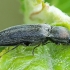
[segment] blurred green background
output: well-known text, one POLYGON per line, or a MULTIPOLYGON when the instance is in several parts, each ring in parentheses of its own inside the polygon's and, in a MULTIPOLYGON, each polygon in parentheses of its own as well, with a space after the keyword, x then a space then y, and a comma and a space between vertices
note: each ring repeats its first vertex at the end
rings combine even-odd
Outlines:
MULTIPOLYGON (((23 24, 23 16, 21 12, 21 11, 20 7, 21 9, 20 0, 0 0, 0 30, 1 30, 8 27, 19 24, 23 24)), ((46 3, 46 1, 49 2, 50 5, 54 5, 60 9, 67 14, 70 15, 70 0, 45 0, 46 3)))
POLYGON ((45 2, 49 2, 50 5, 53 5, 57 7, 67 14, 70 15, 70 0, 45 0, 45 2))
POLYGON ((22 24, 23 22, 23 15, 21 14, 20 5, 20 0, 0 0, 0 30, 1 30, 8 27, 19 24, 22 24))

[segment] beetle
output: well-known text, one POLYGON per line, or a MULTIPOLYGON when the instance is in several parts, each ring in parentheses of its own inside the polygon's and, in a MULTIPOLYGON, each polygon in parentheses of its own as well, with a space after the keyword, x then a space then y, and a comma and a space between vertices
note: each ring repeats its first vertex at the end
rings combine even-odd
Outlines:
MULTIPOLYGON (((20 45, 24 45, 28 46, 30 45, 33 46, 31 45, 35 46, 34 49, 38 46, 36 45, 42 44, 40 43, 44 44, 48 39, 45 38, 48 37, 49 33, 50 29, 51 31, 51 26, 47 24, 38 24, 36 25, 18 25, 10 27, 1 31, 0 34, 0 46, 16 46, 12 49, 14 49, 18 46, 20 45)), ((34 51, 33 49, 33 53, 34 55, 34 51)))
POLYGON ((33 50, 33 54, 34 54, 34 50, 37 46, 38 48, 38 45, 42 44, 43 45, 47 43, 49 42, 47 41, 50 41, 57 44, 60 43, 68 44, 69 42, 69 33, 67 29, 61 26, 51 26, 48 24, 32 24, 34 25, 30 24, 32 25, 18 25, 10 27, 1 31, 0 32, 0 46, 15 46, 13 49, 20 45, 24 45, 29 46, 29 45, 33 46, 31 45, 35 46, 33 50))

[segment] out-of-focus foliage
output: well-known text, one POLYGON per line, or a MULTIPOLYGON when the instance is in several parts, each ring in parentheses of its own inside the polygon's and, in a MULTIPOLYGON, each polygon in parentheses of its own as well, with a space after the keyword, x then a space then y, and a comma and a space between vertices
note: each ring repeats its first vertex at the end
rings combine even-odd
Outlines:
POLYGON ((22 11, 24 15, 25 19, 24 17, 24 23, 29 24, 36 24, 41 23, 39 24, 43 23, 47 23, 53 25, 63 26, 69 29, 70 31, 70 17, 64 13, 58 8, 55 6, 53 5, 55 4, 51 5, 49 4, 51 3, 45 2, 45 4, 43 0, 30 0, 32 1, 26 0, 22 0, 22 4, 21 2, 22 6, 22 11))
POLYGON ((45 0, 45 2, 49 2, 50 5, 54 5, 58 8, 61 9, 61 10, 69 15, 70 15, 70 0, 45 0))

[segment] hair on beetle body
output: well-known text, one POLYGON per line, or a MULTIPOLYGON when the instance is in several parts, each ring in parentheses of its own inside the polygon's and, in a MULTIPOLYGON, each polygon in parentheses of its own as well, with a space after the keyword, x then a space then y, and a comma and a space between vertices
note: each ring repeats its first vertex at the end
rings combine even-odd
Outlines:
POLYGON ((69 37, 69 33, 67 29, 61 26, 51 26, 47 24, 37 24, 35 25, 19 25, 13 26, 4 30, 3 29, 0 33, 0 46, 15 46, 13 49, 20 45, 24 45, 23 44, 27 46, 32 45, 36 47, 34 47, 33 52, 34 55, 34 49, 37 47, 38 47, 38 45, 47 43, 49 39, 51 42, 58 44, 56 43, 60 43, 64 44, 62 43, 69 44, 69 40, 70 42, 69 37), (37 46, 35 46, 36 44, 37 46))

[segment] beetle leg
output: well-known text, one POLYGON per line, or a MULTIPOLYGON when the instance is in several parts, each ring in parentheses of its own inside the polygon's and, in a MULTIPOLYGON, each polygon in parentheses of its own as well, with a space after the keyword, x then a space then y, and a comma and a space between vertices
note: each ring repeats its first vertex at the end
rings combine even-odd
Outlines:
POLYGON ((32 55, 34 56, 34 50, 38 47, 39 47, 40 44, 38 44, 38 45, 34 47, 32 51, 32 55))
POLYGON ((0 56, 1 57, 12 50, 13 50, 17 47, 19 46, 17 44, 15 47, 10 50, 9 49, 8 47, 8 51, 4 53, 4 54, 0 56))

